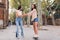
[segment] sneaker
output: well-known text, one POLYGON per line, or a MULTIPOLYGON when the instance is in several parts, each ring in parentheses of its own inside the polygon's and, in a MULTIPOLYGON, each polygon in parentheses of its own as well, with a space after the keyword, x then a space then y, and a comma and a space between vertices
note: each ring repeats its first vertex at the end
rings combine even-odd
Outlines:
POLYGON ((20 39, 20 37, 16 32, 16 38, 19 39, 20 39))
POLYGON ((35 34, 33 38, 38 38, 39 36, 35 34))
POLYGON ((17 38, 18 39, 20 39, 19 35, 17 38))
POLYGON ((24 40, 24 38, 25 37, 21 36, 21 40, 24 40))

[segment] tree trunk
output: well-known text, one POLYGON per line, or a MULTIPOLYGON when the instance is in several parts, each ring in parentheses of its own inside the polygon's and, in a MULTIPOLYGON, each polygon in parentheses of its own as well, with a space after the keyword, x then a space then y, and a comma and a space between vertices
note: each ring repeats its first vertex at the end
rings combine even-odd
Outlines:
POLYGON ((38 26, 41 27, 42 25, 42 11, 41 6, 41 2, 42 1, 38 0, 38 8, 37 6, 38 12, 38 26))
POLYGON ((51 9, 50 7, 50 9, 52 16, 52 21, 53 25, 55 25, 54 14, 52 13, 53 11, 51 9))
POLYGON ((52 15, 52 20, 54 26, 55 24, 54 15, 51 11, 52 15))
POLYGON ((45 25, 47 25, 47 18, 45 13, 45 25))
MULTIPOLYGON (((28 16, 27 19, 27 27, 30 27, 30 16, 28 16)), ((31 5, 32 1, 31 3, 32 0, 30 0, 30 6, 29 4, 30 8, 29 11, 31 11, 31 5)))

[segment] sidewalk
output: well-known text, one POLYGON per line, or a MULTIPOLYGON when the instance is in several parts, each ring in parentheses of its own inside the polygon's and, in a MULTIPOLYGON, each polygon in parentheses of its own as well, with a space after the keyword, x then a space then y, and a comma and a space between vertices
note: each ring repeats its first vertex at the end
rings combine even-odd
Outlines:
MULTIPOLYGON (((60 26, 43 26, 41 31, 40 29, 39 31, 39 40, 60 40, 60 26), (46 29, 48 30, 43 30, 46 29)), ((7 29, 1 29, 0 32, 0 40, 16 40, 15 34, 16 28, 16 26, 14 25, 7 27, 7 29)), ((33 30, 32 26, 30 27, 28 27, 24 26, 24 33, 25 35, 24 40, 33 40, 33 30)))

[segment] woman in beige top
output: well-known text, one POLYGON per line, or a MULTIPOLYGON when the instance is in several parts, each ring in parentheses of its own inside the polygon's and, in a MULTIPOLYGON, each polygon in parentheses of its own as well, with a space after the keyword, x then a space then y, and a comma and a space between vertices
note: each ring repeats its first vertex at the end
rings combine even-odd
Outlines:
POLYGON ((32 7, 31 12, 30 12, 26 14, 23 15, 26 16, 32 16, 31 22, 32 21, 33 22, 34 34, 34 38, 37 37, 38 37, 38 26, 37 28, 38 22, 37 14, 36 5, 34 4, 32 4, 32 7))

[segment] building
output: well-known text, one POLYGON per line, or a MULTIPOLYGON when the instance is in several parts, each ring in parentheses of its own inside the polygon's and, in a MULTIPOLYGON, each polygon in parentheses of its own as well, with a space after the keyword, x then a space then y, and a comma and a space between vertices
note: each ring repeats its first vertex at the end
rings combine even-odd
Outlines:
POLYGON ((8 24, 8 12, 9 4, 8 0, 0 0, 0 28, 6 28, 6 27, 8 24))

